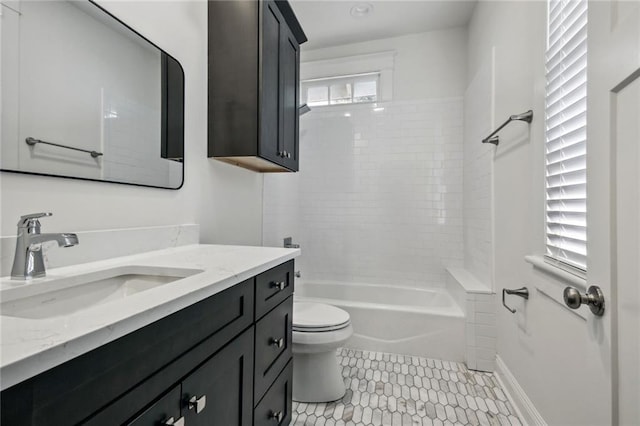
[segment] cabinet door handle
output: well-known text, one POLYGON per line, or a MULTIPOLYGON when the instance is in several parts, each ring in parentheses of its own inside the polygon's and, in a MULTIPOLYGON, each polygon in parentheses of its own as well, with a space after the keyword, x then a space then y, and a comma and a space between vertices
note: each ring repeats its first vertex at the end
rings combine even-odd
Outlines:
POLYGON ((179 417, 178 419, 174 419, 174 417, 170 417, 170 418, 162 422, 162 426, 184 426, 185 424, 184 417, 179 417))
POLYGON ((277 282, 271 282, 270 287, 272 288, 276 288, 280 291, 282 291, 285 287, 285 283, 284 281, 281 281, 277 282))
POLYGON ((269 418, 271 420, 277 421, 279 423, 281 422, 284 416, 283 415, 282 411, 276 411, 278 412, 270 411, 269 418))
POLYGON ((204 410, 206 406, 206 395, 203 395, 199 398, 193 395, 188 401, 188 409, 190 410, 195 408, 196 413, 198 414, 204 410))
POLYGON ((291 158, 291 153, 288 153, 286 154, 287 158, 291 158))
POLYGON ((284 344, 284 339, 282 338, 275 338, 271 337, 269 340, 269 345, 275 346, 278 348, 282 348, 284 344))

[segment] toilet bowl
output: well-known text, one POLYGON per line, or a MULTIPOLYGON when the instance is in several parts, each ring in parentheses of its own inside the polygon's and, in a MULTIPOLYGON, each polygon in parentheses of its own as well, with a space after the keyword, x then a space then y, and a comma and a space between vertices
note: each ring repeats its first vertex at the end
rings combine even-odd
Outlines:
POLYGON ((292 348, 294 360, 293 383, 293 400, 300 402, 326 402, 338 400, 344 396, 345 388, 341 372, 336 357, 336 349, 344 344, 353 333, 349 315, 346 311, 330 305, 316 303, 298 302, 294 301, 292 335, 292 348))

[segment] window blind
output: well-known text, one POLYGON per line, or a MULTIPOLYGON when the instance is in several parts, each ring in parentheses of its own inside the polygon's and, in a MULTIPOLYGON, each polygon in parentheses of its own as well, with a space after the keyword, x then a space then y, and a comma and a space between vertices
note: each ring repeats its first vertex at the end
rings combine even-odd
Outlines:
POLYGON ((319 106, 374 102, 378 100, 380 72, 374 72, 372 73, 366 73, 305 80, 301 82, 301 104, 307 103, 310 106, 319 106))
POLYGON ((548 0, 548 41, 546 55, 546 99, 545 114, 546 136, 546 258, 559 265, 586 272, 587 255, 586 190, 587 186, 586 163, 587 53, 587 0, 548 0))

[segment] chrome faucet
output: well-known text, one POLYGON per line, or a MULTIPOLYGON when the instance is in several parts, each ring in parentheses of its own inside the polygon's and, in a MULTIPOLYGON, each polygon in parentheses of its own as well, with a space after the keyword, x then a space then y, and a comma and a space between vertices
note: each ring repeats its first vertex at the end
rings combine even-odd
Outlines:
POLYGON ((38 219, 43 217, 52 216, 52 213, 37 213, 26 215, 21 217, 17 225, 17 234, 16 247, 11 275, 12 279, 28 279, 46 276, 46 272, 42 252, 42 243, 49 241, 56 241, 60 247, 70 247, 79 244, 77 234, 69 233, 53 234, 55 233, 43 234, 40 233, 41 225, 38 219))

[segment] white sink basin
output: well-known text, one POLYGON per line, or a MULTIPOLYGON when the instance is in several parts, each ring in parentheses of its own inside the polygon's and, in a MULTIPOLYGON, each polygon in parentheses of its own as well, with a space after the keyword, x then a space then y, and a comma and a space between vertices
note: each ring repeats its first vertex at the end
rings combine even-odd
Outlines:
POLYGON ((0 315, 5 316, 33 319, 45 319, 67 315, 118 300, 122 300, 133 295, 203 272, 197 269, 190 269, 138 266, 126 266, 80 275, 72 276, 56 279, 49 279, 36 283, 26 283, 2 290, 1 294, 0 315))

